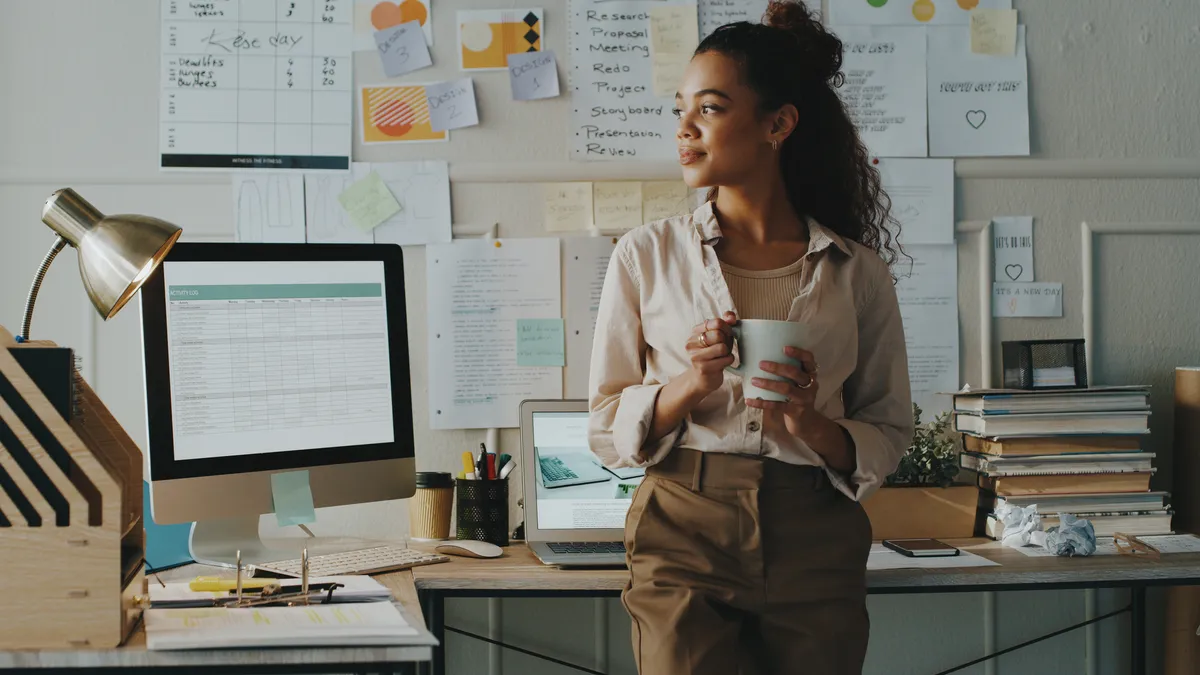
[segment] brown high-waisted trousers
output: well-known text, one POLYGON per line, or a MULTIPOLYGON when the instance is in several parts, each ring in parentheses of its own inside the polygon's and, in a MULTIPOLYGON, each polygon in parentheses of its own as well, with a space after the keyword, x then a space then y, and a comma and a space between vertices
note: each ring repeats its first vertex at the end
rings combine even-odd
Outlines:
POLYGON ((872 536, 869 521, 861 506, 834 488, 821 468, 791 465, 776 460, 675 448, 663 462, 650 468, 635 494, 626 520, 625 539, 631 579, 621 598, 632 619, 633 648, 640 675, 780 675, 784 674, 845 675, 862 673, 870 626, 865 603, 865 569, 872 536))

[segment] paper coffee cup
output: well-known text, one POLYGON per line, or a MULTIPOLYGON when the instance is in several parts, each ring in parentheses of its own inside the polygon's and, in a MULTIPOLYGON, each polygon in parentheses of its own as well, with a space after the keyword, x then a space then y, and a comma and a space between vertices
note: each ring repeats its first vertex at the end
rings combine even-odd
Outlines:
POLYGON ((450 474, 442 472, 417 472, 416 477, 416 489, 413 497, 410 501, 410 538, 419 541, 441 541, 449 538, 454 494, 454 483, 450 474))

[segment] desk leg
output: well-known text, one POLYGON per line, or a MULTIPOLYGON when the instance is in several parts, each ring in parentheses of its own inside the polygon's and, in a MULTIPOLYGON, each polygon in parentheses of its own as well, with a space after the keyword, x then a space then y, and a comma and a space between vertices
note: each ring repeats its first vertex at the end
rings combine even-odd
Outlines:
POLYGON ((1146 675, 1146 587, 1141 585, 1131 587, 1131 620, 1130 624, 1131 630, 1131 675, 1146 675))
POLYGON ((438 641, 438 645, 432 649, 432 658, 430 664, 422 666, 422 672, 431 675, 445 675, 445 656, 444 603, 444 596, 439 592, 431 590, 418 591, 419 598, 427 624, 427 628, 438 641))

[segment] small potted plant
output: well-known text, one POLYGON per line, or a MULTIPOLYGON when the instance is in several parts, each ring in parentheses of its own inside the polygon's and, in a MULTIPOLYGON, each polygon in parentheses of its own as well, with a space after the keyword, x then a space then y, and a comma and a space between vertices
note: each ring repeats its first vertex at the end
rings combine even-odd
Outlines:
POLYGON ((951 425, 950 413, 941 413, 925 424, 921 423, 922 409, 913 403, 915 431, 912 443, 895 472, 888 476, 883 486, 862 504, 871 520, 874 539, 920 538, 964 538, 974 536, 979 488, 972 484, 957 484, 955 480, 959 472, 959 446, 951 425))

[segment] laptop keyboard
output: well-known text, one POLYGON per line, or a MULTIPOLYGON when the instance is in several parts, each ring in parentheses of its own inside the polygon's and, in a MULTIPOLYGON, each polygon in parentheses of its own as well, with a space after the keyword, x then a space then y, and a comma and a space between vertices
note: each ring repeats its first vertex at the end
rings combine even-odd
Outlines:
POLYGON ((578 478, 577 474, 566 466, 564 462, 558 457, 543 457, 539 459, 542 472, 544 479, 550 482, 578 478))
POLYGON ((622 542, 552 542, 546 544, 551 551, 557 554, 592 554, 625 553, 625 548, 622 542))

